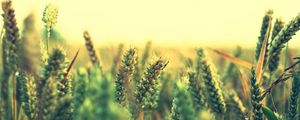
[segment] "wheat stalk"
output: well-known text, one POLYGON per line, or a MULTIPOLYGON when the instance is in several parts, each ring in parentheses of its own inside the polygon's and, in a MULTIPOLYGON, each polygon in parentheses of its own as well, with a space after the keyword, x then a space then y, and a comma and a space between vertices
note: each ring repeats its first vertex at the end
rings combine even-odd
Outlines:
POLYGON ((48 4, 45 9, 43 13, 43 16, 42 21, 44 22, 47 29, 47 35, 46 46, 48 52, 49 49, 49 44, 50 36, 51 32, 50 32, 52 28, 56 25, 57 22, 58 10, 57 6, 53 4, 48 4))
POLYGON ((263 120, 262 104, 261 95, 261 89, 258 82, 257 83, 255 72, 253 69, 252 72, 251 70, 252 75, 250 79, 250 86, 251 86, 250 90, 251 94, 250 97, 251 95, 251 99, 252 109, 253 115, 252 115, 254 120, 263 120))
POLYGON ((277 18, 275 22, 273 27, 271 39, 270 43, 270 47, 271 49, 272 45, 274 39, 278 34, 284 26, 284 22, 281 18, 277 18))
POLYGON ((55 104, 54 100, 55 101, 57 94, 57 85, 55 79, 57 80, 59 76, 63 79, 62 72, 64 73, 64 71, 60 70, 66 66, 65 62, 66 59, 64 51, 58 48, 57 48, 53 50, 47 61, 47 62, 43 68, 41 78, 39 81, 37 88, 38 92, 38 107, 37 109, 38 113, 37 118, 43 120, 43 119, 47 119, 50 115, 51 111, 54 109, 53 107, 55 104))
POLYGON ((101 70, 102 67, 98 58, 98 56, 95 50, 94 46, 92 42, 91 37, 87 31, 83 31, 85 32, 83 33, 86 45, 86 47, 88 51, 90 58, 90 59, 94 66, 96 66, 100 67, 101 70))
POLYGON ((300 28, 300 15, 299 15, 295 17, 297 18, 292 19, 284 28, 281 29, 281 30, 274 39, 272 45, 272 47, 270 49, 268 61, 268 67, 270 72, 274 72, 278 67, 280 58, 279 59, 282 48, 284 48, 286 43, 292 38, 300 28))
MULTIPOLYGON (((269 34, 270 30, 268 30, 270 25, 268 24, 270 24, 272 20, 272 16, 273 12, 272 10, 268 10, 265 15, 263 19, 263 20, 260 32, 260 37, 259 35, 258 40, 256 48, 256 52, 255 57, 257 62, 260 56, 261 48, 262 50, 264 40, 267 39, 267 40, 269 39, 269 35, 266 34, 269 34)), ((266 55, 265 53, 265 58, 267 57, 267 53, 266 55)), ((266 53, 268 52, 268 49, 267 50, 266 48, 266 53)), ((266 58, 264 61, 265 64, 266 60, 266 58)), ((267 48, 268 48, 268 44, 267 43, 267 48)))
POLYGON ((158 79, 163 69, 167 66, 168 62, 166 62, 160 58, 159 59, 149 65, 145 71, 143 78, 137 83, 136 90, 136 96, 137 102, 141 108, 145 111, 145 116, 143 116, 147 119, 151 119, 152 113, 152 112, 157 106, 157 102, 159 94, 159 89, 160 83, 158 79))
POLYGON ((9 88, 8 90, 9 76, 13 74, 14 74, 17 68, 17 59, 18 55, 17 54, 17 50, 19 39, 19 29, 18 29, 15 17, 15 11, 12 6, 12 2, 10 1, 6 1, 2 2, 2 9, 4 13, 2 16, 3 16, 5 32, 5 36, 3 40, 3 59, 3 76, 4 76, 2 81, 1 88, 2 88, 1 93, 2 99, 6 113, 5 111, 4 119, 11 119, 12 111, 11 106, 11 102, 9 98, 9 88))
POLYGON ((126 106, 127 104, 127 100, 126 96, 128 96, 126 88, 127 89, 129 89, 129 82, 134 71, 134 67, 136 63, 136 56, 137 58, 136 50, 135 48, 131 48, 124 54, 121 66, 119 69, 116 79, 115 84, 115 93, 116 101, 122 105, 122 106, 126 106))
POLYGON ((206 105, 204 100, 204 96, 203 92, 204 92, 202 87, 201 84, 202 81, 199 80, 199 75, 197 73, 193 72, 189 72, 188 74, 189 78, 189 86, 188 90, 189 90, 192 97, 193 103, 197 111, 201 110, 201 109, 205 108, 206 105))
POLYGON ((198 49, 197 52, 197 56, 198 54, 200 64, 199 65, 197 70, 201 72, 201 76, 200 76, 203 80, 205 84, 208 97, 207 99, 209 107, 210 107, 215 114, 216 117, 222 117, 224 114, 226 110, 225 102, 223 96, 221 92, 220 85, 220 81, 213 75, 211 66, 209 65, 205 59, 205 55, 203 49, 198 49))

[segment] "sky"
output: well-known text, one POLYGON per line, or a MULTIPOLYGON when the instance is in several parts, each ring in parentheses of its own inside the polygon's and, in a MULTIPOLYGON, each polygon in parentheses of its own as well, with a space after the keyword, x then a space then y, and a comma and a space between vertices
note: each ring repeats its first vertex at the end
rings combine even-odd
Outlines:
MULTIPOLYGON (((248 48, 255 47, 261 26, 262 18, 267 10, 274 9, 274 20, 279 17, 288 22, 300 13, 300 0, 221 0, 12 0, 16 11, 16 15, 20 27, 22 21, 30 12, 34 12, 39 20, 39 24, 43 25, 41 20, 43 10, 48 3, 53 3, 57 5, 59 10, 58 22, 55 27, 64 35, 68 43, 75 44, 84 44, 82 34, 84 30, 88 30, 94 41, 97 46, 105 46, 114 45, 117 43, 124 43, 136 46, 142 45, 150 40, 156 45, 160 46, 193 47, 203 46, 214 47, 234 47, 238 45, 248 48)), ((290 47, 300 47, 300 35, 296 35, 290 42, 290 47)))

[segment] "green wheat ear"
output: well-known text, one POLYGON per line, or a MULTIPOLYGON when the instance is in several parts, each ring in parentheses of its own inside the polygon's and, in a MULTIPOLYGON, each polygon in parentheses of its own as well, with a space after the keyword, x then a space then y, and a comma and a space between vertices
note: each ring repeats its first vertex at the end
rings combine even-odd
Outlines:
POLYGON ((207 62, 205 58, 205 55, 203 49, 198 49, 197 51, 198 59, 199 57, 198 63, 199 61, 198 68, 197 66, 199 72, 201 72, 201 79, 203 79, 206 87, 208 97, 207 99, 209 107, 210 107, 215 114, 216 117, 222 117, 224 114, 226 110, 225 101, 221 91, 220 85, 220 81, 215 77, 211 67, 207 62))
POLYGON ((65 64, 66 57, 65 52, 61 49, 57 48, 53 50, 48 59, 42 70, 41 76, 39 81, 38 82, 37 91, 38 89, 38 104, 37 108, 38 114, 37 119, 47 119, 50 115, 53 110, 56 103, 55 101, 57 96, 57 81, 58 77, 62 72, 62 68, 64 68, 65 64))
POLYGON ((17 99, 21 104, 21 106, 26 116, 30 119, 36 119, 36 106, 37 98, 36 87, 35 83, 34 78, 27 75, 23 72, 19 72, 21 73, 17 73, 16 77, 17 81, 17 99))
POLYGON ((177 90, 175 92, 174 98, 173 100, 171 112, 171 120, 196 120, 196 116, 191 97, 188 91, 187 87, 180 83, 177 83, 177 90))
POLYGON ((194 72, 190 72, 188 73, 189 79, 189 87, 188 89, 191 95, 193 102, 194 106, 195 106, 197 111, 201 110, 203 108, 206 106, 204 99, 203 89, 201 85, 201 81, 197 78, 199 78, 197 74, 194 72))
POLYGON ((280 55, 281 51, 285 46, 285 45, 296 33, 300 28, 300 14, 293 19, 283 28, 281 30, 274 39, 272 43, 272 47, 270 49, 268 60, 268 67, 270 72, 274 72, 278 67, 280 59, 280 55))
POLYGON ((294 70, 293 74, 293 78, 292 87, 290 93, 290 97, 289 106, 288 104, 289 108, 287 115, 288 113, 288 119, 291 120, 299 119, 299 116, 297 112, 299 102, 298 104, 299 97, 300 83, 300 75, 299 66, 295 69, 297 70, 294 70))
POLYGON ((131 48, 124 54, 121 66, 120 67, 116 78, 115 85, 115 93, 116 101, 122 105, 122 106, 126 106, 127 104, 127 100, 126 96, 127 92, 126 87, 128 90, 129 86, 129 81, 131 81, 131 78, 133 74, 135 65, 136 64, 137 56, 136 50, 135 48, 131 48))
POLYGON ((231 109, 229 110, 228 108, 227 113, 229 114, 225 115, 230 117, 227 119, 240 120, 245 119, 246 117, 246 109, 244 105, 243 104, 243 103, 236 93, 236 92, 232 90, 232 91, 229 92, 229 96, 227 101, 226 102, 227 107, 231 109), (235 116, 230 116, 232 114, 235 116))
POLYGON ((45 9, 43 13, 43 16, 42 21, 44 22, 47 29, 47 33, 48 31, 47 36, 46 45, 47 51, 49 47, 50 33, 51 33, 50 30, 55 26, 57 22, 58 10, 57 6, 53 4, 48 4, 45 9))
POLYGON ((160 84, 158 79, 162 70, 165 68, 168 63, 161 59, 159 59, 152 63, 150 64, 146 70, 142 79, 137 86, 136 93, 137 101, 140 105, 141 108, 145 110, 152 110, 156 108, 157 107, 157 103, 159 92, 159 84, 160 84))
POLYGON ((18 55, 17 53, 19 44, 19 29, 18 29, 15 17, 15 11, 12 6, 12 1, 6 1, 2 2, 2 9, 4 13, 2 14, 3 18, 5 33, 4 37, 2 41, 2 49, 3 73, 3 77, 1 85, 1 100, 3 105, 4 111, 3 119, 11 119, 12 111, 11 106, 12 106, 9 94, 10 92, 9 88, 8 87, 10 79, 9 81, 9 76, 14 74, 16 72, 18 55))
POLYGON ((273 41, 278 34, 284 26, 284 22, 281 18, 277 18, 275 22, 273 27, 271 39, 270 44, 270 48, 272 45, 273 41))
MULTIPOLYGON (((270 39, 269 38, 265 38, 268 31, 268 29, 270 21, 272 21, 272 18, 273 12, 274 11, 270 10, 269 11, 268 10, 263 18, 262 24, 260 32, 260 37, 259 35, 258 40, 256 48, 256 53, 255 55, 256 61, 258 60, 260 55, 261 49, 263 45, 263 41, 266 39, 270 39)), ((266 53, 268 52, 268 49, 267 49, 266 48, 266 53)), ((267 55, 267 54, 265 54, 265 59, 267 55)), ((268 48, 268 45, 267 47, 268 48)))
POLYGON ((253 115, 252 115, 254 120, 263 120, 262 104, 261 97, 261 89, 258 82, 256 81, 256 77, 255 72, 252 68, 251 72, 251 76, 252 75, 250 79, 250 85, 251 89, 250 87, 251 96, 250 94, 251 98, 252 110, 253 115))

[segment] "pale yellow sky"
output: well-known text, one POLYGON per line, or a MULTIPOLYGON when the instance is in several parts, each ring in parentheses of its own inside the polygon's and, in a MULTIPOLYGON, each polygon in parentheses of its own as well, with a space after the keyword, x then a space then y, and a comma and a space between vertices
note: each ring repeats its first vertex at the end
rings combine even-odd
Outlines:
MULTIPOLYGON (((263 15, 269 9, 273 9, 276 17, 282 16, 283 20, 288 21, 300 13, 300 0, 221 0, 12 0, 16 9, 16 16, 20 25, 22 19, 33 10, 38 14, 38 19, 42 18, 42 13, 44 8, 47 3, 52 2, 56 3, 59 8, 59 16, 57 27, 67 39, 69 43, 83 44, 82 31, 89 30, 96 44, 107 46, 121 42, 132 45, 139 45, 149 40, 153 41, 155 45, 162 46, 187 46, 196 47, 200 46, 221 47, 232 47, 238 45, 249 48, 256 45, 257 40, 263 15)), ((291 41, 290 46, 299 47, 300 39, 300 35, 298 35, 291 41)), ((40 25, 43 22, 40 20, 40 25)))

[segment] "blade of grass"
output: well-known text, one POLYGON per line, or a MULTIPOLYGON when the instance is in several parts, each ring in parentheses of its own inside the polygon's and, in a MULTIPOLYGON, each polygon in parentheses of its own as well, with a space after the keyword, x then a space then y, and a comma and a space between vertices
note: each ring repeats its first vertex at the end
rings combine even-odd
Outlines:
POLYGON ((223 57, 236 64, 246 68, 248 69, 252 69, 250 68, 254 65, 248 62, 235 57, 228 54, 215 49, 209 48, 208 49, 221 56, 222 57, 223 57))
POLYGON ((241 78, 242 81, 241 82, 244 93, 244 98, 248 99, 249 100, 246 100, 250 102, 249 98, 251 97, 249 97, 250 93, 250 89, 249 82, 247 81, 249 81, 248 77, 245 72, 241 69, 238 68, 241 78))

